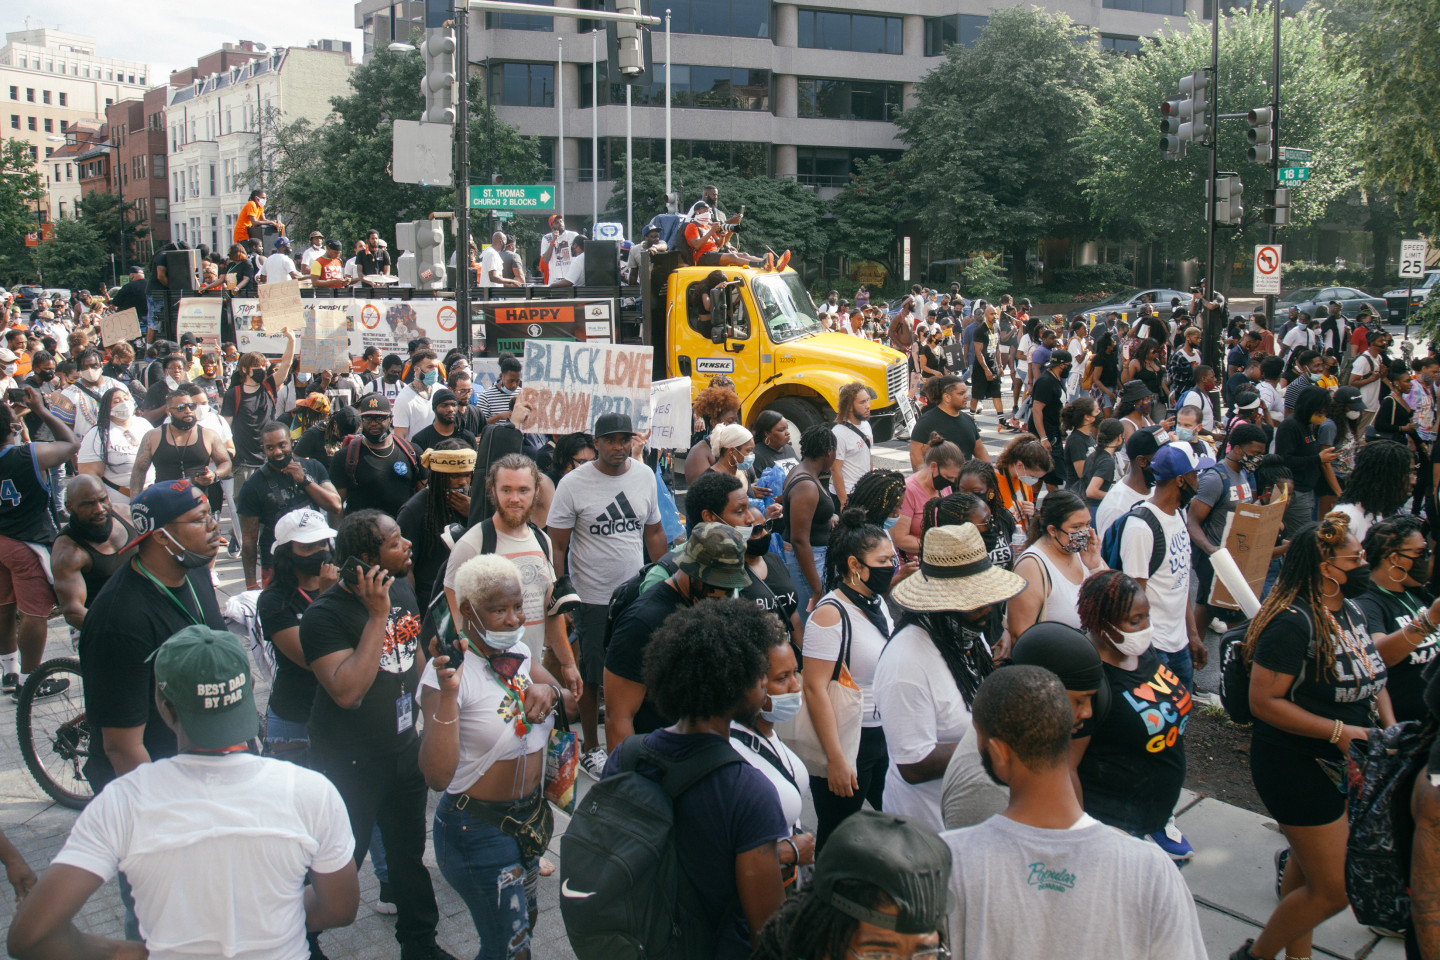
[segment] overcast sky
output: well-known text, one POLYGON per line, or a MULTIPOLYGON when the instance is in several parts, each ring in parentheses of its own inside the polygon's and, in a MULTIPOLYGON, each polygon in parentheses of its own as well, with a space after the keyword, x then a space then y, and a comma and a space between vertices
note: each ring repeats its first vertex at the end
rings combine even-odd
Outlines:
POLYGON ((322 38, 352 42, 352 55, 358 60, 361 54, 361 33, 353 27, 355 6, 348 0, 241 0, 237 2, 206 0, 194 4, 171 0, 13 0, 5 3, 4 31, 25 30, 27 16, 30 28, 47 27, 96 37, 96 55, 149 62, 155 82, 167 79, 171 71, 194 63, 197 58, 218 49, 222 43, 252 40, 275 46, 303 45, 322 38))

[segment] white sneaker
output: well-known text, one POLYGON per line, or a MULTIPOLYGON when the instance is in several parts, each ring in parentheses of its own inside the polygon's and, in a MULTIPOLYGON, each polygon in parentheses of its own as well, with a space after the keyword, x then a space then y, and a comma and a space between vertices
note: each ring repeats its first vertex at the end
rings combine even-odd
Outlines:
POLYGON ((1229 629, 1229 625, 1217 617, 1212 619, 1209 625, 1209 629, 1214 632, 1223 635, 1229 629))
POLYGON ((608 754, 603 747, 596 747, 585 754, 580 761, 580 767, 582 771, 593 779, 598 781, 601 777, 608 758, 608 754))

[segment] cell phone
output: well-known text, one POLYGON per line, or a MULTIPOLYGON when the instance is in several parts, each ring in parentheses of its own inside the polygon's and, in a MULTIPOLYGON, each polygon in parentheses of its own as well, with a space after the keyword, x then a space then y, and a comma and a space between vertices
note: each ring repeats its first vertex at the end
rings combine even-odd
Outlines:
POLYGON ((445 654, 449 660, 449 666, 452 668, 457 668, 463 663, 466 646, 463 638, 457 635, 456 638, 444 647, 441 652, 445 654))
POLYGON ((24 388, 6 388, 5 393, 5 398, 8 403, 23 403, 27 401, 27 396, 24 388))
POLYGON ((352 586, 358 585, 361 575, 368 571, 369 566, 357 558, 352 556, 345 562, 340 571, 341 580, 345 583, 352 586))

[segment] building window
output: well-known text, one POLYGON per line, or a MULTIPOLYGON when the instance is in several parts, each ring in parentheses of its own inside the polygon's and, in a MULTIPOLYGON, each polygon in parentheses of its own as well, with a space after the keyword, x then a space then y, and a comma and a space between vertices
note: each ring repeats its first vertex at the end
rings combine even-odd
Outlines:
POLYGON ((724 36, 766 38, 770 37, 770 0, 667 0, 663 3, 656 0, 649 5, 651 14, 664 18, 664 8, 668 6, 672 13, 671 28, 677 32, 724 36))
POLYGON ((818 10, 801 9, 798 13, 799 21, 799 47, 806 48, 890 54, 898 55, 902 53, 901 18, 818 10))
POLYGON ((798 147, 797 152, 797 181, 810 186, 823 187, 841 187, 848 183, 859 159, 870 157, 890 162, 900 159, 901 151, 878 151, 856 150, 816 147, 798 147))
POLYGON ((114 102, 113 98, 105 98, 105 106, 107 109, 112 106, 114 102))
POLYGON ((19 100, 18 90, 19 90, 18 86, 13 85, 9 87, 9 96, 11 100, 19 100))
POLYGON ((902 111, 902 86, 897 84, 863 81, 834 80, 814 78, 800 78, 798 82, 798 116, 854 120, 891 121, 902 111))
POLYGON ((54 153, 54 148, 50 147, 46 147, 46 157, 47 159, 54 153))
POLYGON ((11 129, 21 130, 20 115, 11 115, 10 120, 11 129))
POLYGON ((65 168, 65 179, 68 181, 72 181, 74 172, 72 163, 66 163, 65 168))
POLYGON ((168 220, 168 199, 161 197, 155 197, 153 203, 154 219, 158 222, 164 222, 168 220))
POLYGON ((554 64, 538 64, 509 62, 492 65, 490 75, 491 101, 493 105, 548 107, 554 107, 554 64))
POLYGON ((53 120, 50 118, 44 118, 43 123, 44 132, 53 133, 53 120))
MULTIPOLYGON (((539 15, 500 13, 486 13, 486 29, 504 29, 547 32, 553 32, 554 17, 539 15)), ((553 0, 531 0, 531 2, 554 7, 553 0)))
POLYGON ((54 175, 54 181, 59 182, 62 178, 62 164, 55 164, 54 175))
POLYGON ((979 39, 988 19, 986 16, 961 14, 928 18, 925 25, 925 56, 942 56, 948 45, 957 43, 964 47, 973 46, 979 39))
POLYGON ((35 92, 34 88, 27 88, 26 93, 26 98, 27 102, 35 103, 35 92))
POLYGON ((154 179, 164 179, 166 175, 166 157, 162 154, 151 154, 152 175, 154 179))
POLYGON ((210 220, 211 234, 211 250, 219 250, 219 221, 217 216, 212 216, 210 220))
MULTIPOLYGON (((674 157, 710 160, 747 177, 761 177, 769 175, 769 145, 762 143, 734 142, 722 139, 710 140, 672 140, 672 150, 674 157)), ((603 138, 599 140, 600 156, 599 173, 601 180, 617 180, 624 177, 625 137, 603 138)), ((647 158, 656 162, 663 162, 665 146, 664 139, 634 138, 633 149, 635 158, 647 158)), ((586 138, 579 141, 578 158, 579 162, 578 179, 583 183, 591 180, 591 141, 586 138)))
POLYGON ((217 177, 215 164, 209 164, 209 196, 215 196, 217 192, 217 177))
POLYGON ((1102 50, 1129 55, 1138 55, 1141 50, 1140 38, 1131 36, 1101 34, 1100 39, 1100 45, 1102 50))
POLYGON ((68 96, 66 92, 60 92, 58 95, 59 101, 59 105, 63 107, 68 106, 68 96))
POLYGON ((45 90, 42 93, 42 102, 47 105, 51 104, 51 91, 45 90))
MULTIPOLYGON (((671 67, 672 91, 672 105, 677 107, 770 111, 771 76, 769 70, 675 64, 671 67)), ((636 105, 664 105, 664 70, 655 70, 651 83, 632 85, 632 102, 636 105)), ((625 104, 624 84, 606 82, 606 63, 597 65, 601 83, 598 100, 599 105, 625 104)), ((580 65, 580 107, 585 108, 591 104, 591 76, 589 64, 580 65)))
POLYGON ((29 131, 37 131, 37 121, 35 117, 27 117, 27 126, 29 131))
POLYGON ((186 224, 184 221, 180 221, 177 226, 180 242, 188 242, 186 232, 186 224))
POLYGON ((1183 16, 1185 12, 1185 0, 1103 0, 1102 4, 1104 8, 1174 16, 1183 16))

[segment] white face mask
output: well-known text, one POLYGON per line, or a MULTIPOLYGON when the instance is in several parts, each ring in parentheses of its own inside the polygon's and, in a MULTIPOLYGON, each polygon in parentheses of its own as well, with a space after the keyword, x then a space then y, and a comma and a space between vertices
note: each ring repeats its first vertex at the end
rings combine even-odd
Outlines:
POLYGON ((122 401, 111 408, 111 420, 122 423, 129 421, 135 415, 135 406, 133 402, 127 401, 122 401))
POLYGON ((1116 646, 1117 650, 1124 656, 1139 656, 1151 647, 1153 638, 1153 627, 1148 626, 1139 630, 1131 632, 1116 631, 1120 639, 1116 646))
POLYGON ((80 370, 80 377, 90 383, 98 382, 102 376, 101 368, 97 367, 91 367, 80 370))
POLYGON ((1017 475, 1021 481, 1027 485, 1033 486, 1039 483, 1043 478, 1039 476, 1034 476, 1022 474, 1017 475))
POLYGON ((753 524, 748 526, 741 526, 731 527, 741 534, 742 539, 748 542, 751 538, 754 528, 753 524))
POLYGON ((1361 411, 1349 410, 1347 412, 1347 418, 1353 421, 1360 419, 1361 415, 1361 411))

